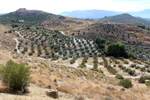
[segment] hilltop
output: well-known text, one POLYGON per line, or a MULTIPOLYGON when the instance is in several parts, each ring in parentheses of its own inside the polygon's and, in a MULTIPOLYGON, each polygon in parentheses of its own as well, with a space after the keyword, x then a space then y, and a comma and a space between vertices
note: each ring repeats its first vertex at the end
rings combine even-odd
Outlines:
POLYGON ((50 17, 52 14, 37 10, 28 10, 24 8, 21 8, 13 12, 11 12, 7 14, 0 15, 0 23, 3 24, 16 24, 20 23, 29 24, 34 24, 39 23, 47 19, 49 15, 50 17))
POLYGON ((128 14, 121 14, 119 15, 118 15, 107 17, 100 19, 102 21, 114 22, 119 23, 124 23, 134 25, 143 25, 149 27, 150 27, 150 22, 145 20, 141 18, 135 17, 128 14))

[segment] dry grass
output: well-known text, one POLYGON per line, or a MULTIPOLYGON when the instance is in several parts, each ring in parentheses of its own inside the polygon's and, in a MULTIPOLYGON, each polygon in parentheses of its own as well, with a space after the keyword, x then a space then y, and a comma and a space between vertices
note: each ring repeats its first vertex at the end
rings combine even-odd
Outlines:
MULTIPOLYGON (((61 92, 68 94, 68 93, 72 95, 81 94, 85 95, 91 100, 100 100, 96 98, 99 98, 104 99, 107 97, 111 98, 115 100, 149 100, 150 96, 149 94, 150 92, 149 88, 147 88, 144 84, 140 84, 136 81, 133 81, 134 87, 130 89, 126 89, 126 90, 121 92, 117 89, 121 88, 117 85, 118 81, 120 81, 114 78, 109 78, 104 76, 100 73, 92 71, 92 70, 76 68, 67 67, 67 66, 58 65, 55 69, 52 65, 56 64, 57 66, 57 63, 55 63, 47 61, 41 61, 30 57, 31 60, 32 58, 32 61, 29 61, 27 56, 22 56, 21 58, 21 55, 16 58, 18 59, 12 57, 8 57, 5 55, 4 53, 0 55, 6 56, 6 59, 11 58, 15 61, 19 62, 21 60, 22 62, 26 62, 30 67, 31 65, 31 72, 32 80, 31 82, 41 87, 45 87, 47 88, 50 84, 52 89, 57 89, 61 92), (108 86, 113 84, 116 89, 117 90, 111 90, 107 89, 108 86), (108 79, 110 81, 103 81, 102 82, 101 77, 104 77, 108 79), (80 74, 82 73, 83 74, 84 72, 85 76, 84 77, 80 74), (74 72, 70 72, 72 71, 70 69, 74 70, 74 72), (57 82, 53 81, 56 80, 57 80, 57 82)), ((4 91, 4 88, 0 90, 4 91)))

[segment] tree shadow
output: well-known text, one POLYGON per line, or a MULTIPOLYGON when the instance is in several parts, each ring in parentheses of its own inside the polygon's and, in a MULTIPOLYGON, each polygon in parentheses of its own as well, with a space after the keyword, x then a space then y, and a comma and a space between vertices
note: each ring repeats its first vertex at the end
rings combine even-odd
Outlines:
POLYGON ((22 91, 18 91, 11 89, 7 87, 0 87, 0 93, 2 93, 14 95, 21 95, 19 96, 24 95, 30 94, 29 93, 29 91, 27 90, 22 91))

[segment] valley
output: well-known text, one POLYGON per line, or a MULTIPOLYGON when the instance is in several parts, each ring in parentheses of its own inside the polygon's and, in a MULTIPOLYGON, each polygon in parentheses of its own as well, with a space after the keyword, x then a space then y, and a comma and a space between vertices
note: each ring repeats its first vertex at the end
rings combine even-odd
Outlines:
POLYGON ((72 18, 46 13, 42 11, 38 11, 22 9, 20 9, 15 12, 12 12, 7 15, 0 15, 0 35, 0 67, 7 66, 8 65, 7 61, 11 60, 17 63, 24 63, 25 66, 29 66, 31 75, 31 79, 29 88, 29 93, 25 94, 13 94, 2 82, 3 78, 0 78, 0 99, 5 100, 3 99, 14 100, 12 99, 21 100, 49 100, 53 100, 53 98, 49 97, 45 92, 50 89, 59 90, 59 96, 58 100, 136 100, 148 100, 150 96, 149 84, 150 80, 150 58, 149 53, 150 49, 149 45, 150 43, 149 39, 150 37, 149 30, 128 24, 117 23, 107 22, 97 22, 90 20, 72 18), (117 48, 113 48, 110 50, 115 50, 119 49, 116 54, 110 56, 109 49, 112 46, 117 46, 117 48), (18 19, 22 19, 22 18, 26 19, 24 23, 17 22, 18 19), (7 16, 8 20, 1 20, 7 16), (33 14, 35 20, 32 21, 33 14), (17 20, 13 22, 12 18, 17 20), (119 56, 119 51, 121 53, 119 56), (83 98, 85 99, 78 99, 83 98))

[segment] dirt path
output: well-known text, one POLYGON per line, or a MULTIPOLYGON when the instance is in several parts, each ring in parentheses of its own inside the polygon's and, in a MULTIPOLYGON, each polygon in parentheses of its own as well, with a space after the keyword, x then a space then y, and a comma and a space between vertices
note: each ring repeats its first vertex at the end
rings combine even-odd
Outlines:
MULTIPOLYGON (((140 78, 140 74, 139 76, 131 76, 121 75, 125 78, 136 79, 140 78)), ((115 77, 117 75, 111 75, 105 74, 106 76, 111 77, 115 77)))
POLYGON ((22 38, 24 38, 24 36, 19 33, 21 32, 16 31, 17 34, 22 38))
POLYGON ((17 38, 13 39, 16 41, 16 47, 17 53, 19 53, 20 55, 21 52, 18 48, 20 42, 19 42, 17 38))

